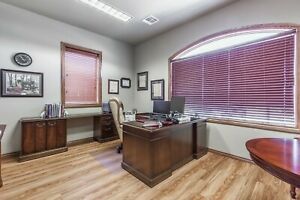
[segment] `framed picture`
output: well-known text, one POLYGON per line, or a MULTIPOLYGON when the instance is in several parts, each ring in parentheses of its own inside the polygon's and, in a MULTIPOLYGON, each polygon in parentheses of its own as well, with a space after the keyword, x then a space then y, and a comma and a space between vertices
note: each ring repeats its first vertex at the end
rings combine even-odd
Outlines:
POLYGON ((140 72, 142 73, 138 73, 137 76, 137 90, 139 91, 144 90, 148 90, 148 72, 140 72))
POLYGON ((121 87, 124 88, 130 88, 131 86, 131 80, 128 78, 121 78, 121 87))
POLYGON ((157 80, 152 80, 151 83, 151 100, 164 100, 164 79, 161 79, 157 80))
POLYGON ((119 80, 108 79, 108 94, 119 94, 119 80))
POLYGON ((32 72, 24 71, 9 70, 5 69, 1 69, 1 84, 2 82, 1 91, 1 96, 4 97, 43 97, 43 73, 32 72))

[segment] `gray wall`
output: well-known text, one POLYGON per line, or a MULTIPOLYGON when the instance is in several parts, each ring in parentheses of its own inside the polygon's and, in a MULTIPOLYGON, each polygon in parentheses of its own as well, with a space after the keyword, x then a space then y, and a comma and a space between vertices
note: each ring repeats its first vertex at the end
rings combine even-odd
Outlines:
MULTIPOLYGON (((0 123, 8 124, 2 143, 2 153, 14 152, 20 150, 20 125, 18 121, 22 117, 38 116, 42 110, 45 103, 51 103, 60 102, 61 98, 60 93, 61 89, 60 76, 61 65, 60 60, 60 42, 62 41, 97 50, 103 51, 102 77, 103 81, 103 101, 107 101, 109 97, 107 93, 107 78, 119 79, 122 77, 128 77, 133 78, 133 63, 132 58, 133 51, 130 45, 90 32, 14 7, 0 3, 0 68, 41 72, 44 73, 44 98, 6 98, 0 97, 0 123), (15 52, 27 52, 33 57, 33 64, 29 67, 25 68, 21 68, 15 65, 11 59, 15 52)), ((68 120, 68 141, 89 137, 93 135, 92 118, 68 120)), ((120 97, 124 102, 126 109, 131 109, 133 106, 133 89, 120 89, 120 97)), ((100 108, 91 108, 89 109, 77 109, 67 110, 71 113, 79 113, 100 111, 100 108)))
MULTIPOLYGON (((176 52, 197 40, 208 35, 225 30, 249 25, 265 23, 283 23, 287 22, 300 24, 300 1, 296 0, 240 0, 221 9, 178 27, 168 32, 154 38, 135 47, 134 54, 135 73, 145 71, 149 71, 149 80, 164 78, 168 84, 168 58, 176 52)), ((239 156, 249 158, 248 153, 244 145, 248 139, 260 137, 293 137, 296 135, 276 132, 253 129, 223 125, 213 124, 208 124, 208 143, 209 147, 218 150, 233 154, 239 156)), ((140 111, 152 111, 152 103, 150 99, 150 90, 146 91, 135 91, 135 106, 140 111)), ((165 94, 168 98, 168 87, 166 83, 166 89, 165 94)))

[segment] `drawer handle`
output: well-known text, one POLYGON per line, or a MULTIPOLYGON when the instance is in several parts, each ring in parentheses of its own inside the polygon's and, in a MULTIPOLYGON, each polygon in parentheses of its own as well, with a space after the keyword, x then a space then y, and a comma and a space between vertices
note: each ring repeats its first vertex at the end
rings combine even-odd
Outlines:
POLYGON ((48 125, 51 126, 55 126, 56 124, 56 122, 48 122, 48 125))
POLYGON ((36 123, 36 126, 39 127, 44 127, 45 125, 45 123, 36 123))
POLYGON ((110 127, 106 127, 105 126, 104 131, 111 131, 113 129, 110 127))

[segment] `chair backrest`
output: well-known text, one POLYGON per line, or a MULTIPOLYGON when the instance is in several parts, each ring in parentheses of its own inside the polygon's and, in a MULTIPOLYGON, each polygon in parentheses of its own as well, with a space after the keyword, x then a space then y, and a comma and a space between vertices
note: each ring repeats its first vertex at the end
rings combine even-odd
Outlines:
POLYGON ((116 97, 112 97, 111 99, 110 97, 109 103, 110 107, 114 120, 119 136, 121 140, 122 142, 123 140, 123 133, 122 124, 124 121, 124 117, 123 113, 124 109, 123 103, 116 97))

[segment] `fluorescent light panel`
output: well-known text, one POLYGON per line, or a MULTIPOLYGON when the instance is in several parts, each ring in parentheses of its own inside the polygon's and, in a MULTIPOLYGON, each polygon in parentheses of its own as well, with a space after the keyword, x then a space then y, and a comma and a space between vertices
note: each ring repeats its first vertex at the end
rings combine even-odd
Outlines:
POLYGON ((98 0, 79 0, 82 2, 88 5, 104 12, 116 18, 125 22, 127 22, 132 19, 132 17, 128 15, 123 12, 116 9, 111 6, 104 3, 98 0))

